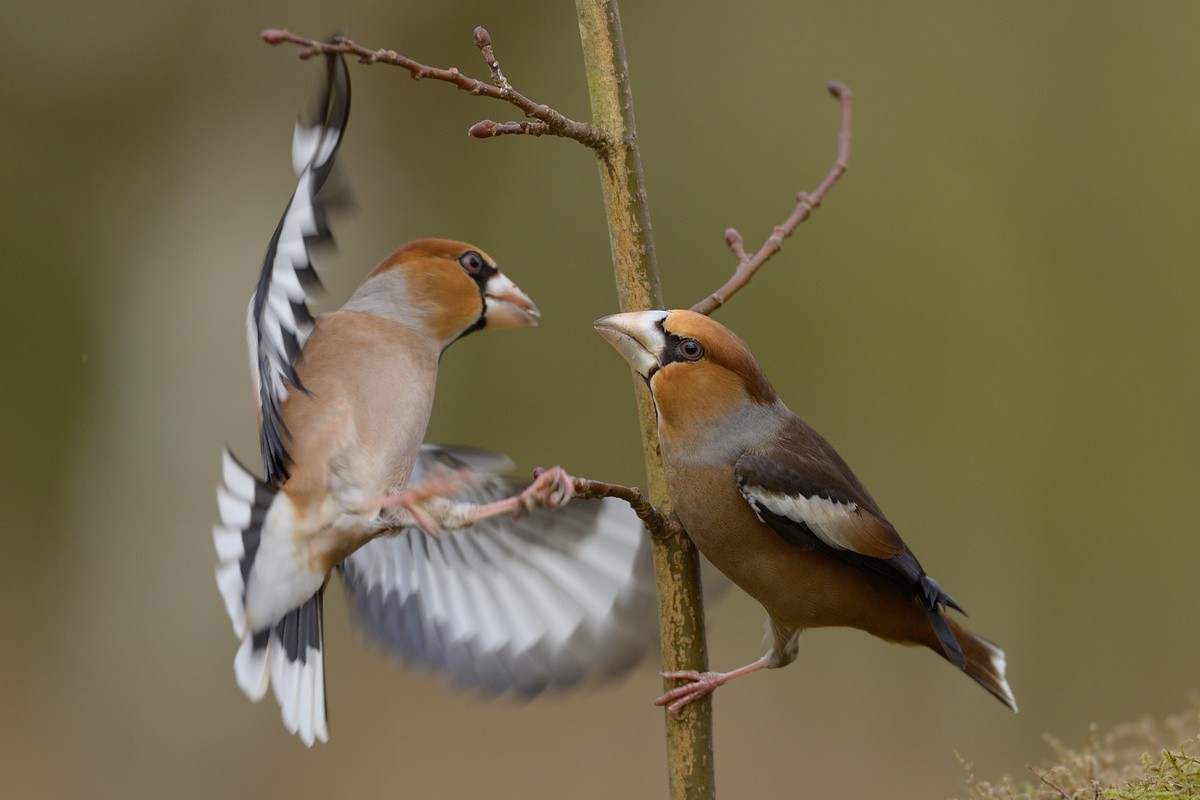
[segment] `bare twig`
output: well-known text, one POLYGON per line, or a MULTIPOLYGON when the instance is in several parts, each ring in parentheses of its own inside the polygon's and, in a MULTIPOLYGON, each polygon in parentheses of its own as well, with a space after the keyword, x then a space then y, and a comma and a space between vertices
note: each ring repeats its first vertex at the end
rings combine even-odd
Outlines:
POLYGON ((484 27, 480 26, 475 28, 474 33, 475 43, 482 53, 491 73, 494 84, 502 90, 511 90, 511 86, 503 75, 498 61, 494 55, 490 34, 484 27))
POLYGON ((539 121, 514 121, 499 123, 489 119, 485 119, 475 124, 469 129, 468 134, 475 138, 488 138, 511 134, 522 134, 535 136, 550 135, 554 133, 547 124, 539 121))
POLYGON ((1026 764, 1026 768, 1045 785, 1056 792, 1058 795, 1066 800, 1070 800, 1070 795, 1063 789, 1052 782, 1048 777, 1048 773, 1040 771, 1030 764, 1026 764))
POLYGON ((489 67, 494 85, 466 76, 454 67, 444 69, 423 64, 391 50, 367 48, 343 36, 336 36, 327 42, 302 37, 285 30, 267 29, 261 33, 262 40, 270 44, 292 43, 301 46, 300 57, 305 59, 321 54, 344 54, 357 56, 363 64, 385 63, 408 70, 414 79, 428 78, 450 83, 471 94, 493 98, 513 105, 535 122, 496 123, 486 120, 471 127, 469 134, 481 139, 503 134, 554 135, 575 140, 602 154, 611 148, 610 140, 597 126, 572 120, 546 105, 534 101, 512 87, 504 77, 493 51, 491 38, 485 28, 475 28, 475 41, 489 67))
POLYGON ((837 160, 824 180, 810 193, 801 192, 797 196, 797 204, 791 215, 781 224, 775 227, 760 249, 751 257, 746 254, 740 233, 734 228, 727 229, 725 233, 726 243, 738 262, 733 276, 719 289, 701 301, 692 306, 691 310, 703 314, 710 314, 719 308, 750 281, 756 272, 776 253, 781 249, 783 241, 790 236, 801 223, 807 219, 848 167, 851 137, 851 93, 847 86, 834 81, 826 87, 841 104, 841 125, 837 160))
POLYGON ((575 497, 581 499, 596 499, 611 497, 625 501, 643 522, 652 535, 658 537, 675 535, 681 532, 679 525, 674 519, 665 515, 647 499, 638 488, 579 478, 575 478, 575 497))

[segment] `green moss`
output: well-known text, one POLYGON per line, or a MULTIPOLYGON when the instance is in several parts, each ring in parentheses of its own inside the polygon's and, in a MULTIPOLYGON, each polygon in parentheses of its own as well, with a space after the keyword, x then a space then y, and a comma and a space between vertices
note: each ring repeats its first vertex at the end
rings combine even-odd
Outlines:
POLYGON ((1159 798, 1200 798, 1200 758, 1187 754, 1187 746, 1196 744, 1194 739, 1180 746, 1178 751, 1163 751, 1161 758, 1156 761, 1148 755, 1142 757, 1147 774, 1121 789, 1111 789, 1104 792, 1104 800, 1155 800, 1159 798))
POLYGON ((1047 740, 1054 752, 1054 762, 1047 767, 1026 766, 1031 777, 1018 781, 1008 777, 995 784, 978 780, 968 763, 963 762, 968 774, 968 800, 1147 800, 1200 798, 1200 705, 1199 701, 1193 709, 1157 725, 1148 720, 1121 726, 1100 737, 1093 727, 1082 747, 1072 750, 1048 735, 1047 740))

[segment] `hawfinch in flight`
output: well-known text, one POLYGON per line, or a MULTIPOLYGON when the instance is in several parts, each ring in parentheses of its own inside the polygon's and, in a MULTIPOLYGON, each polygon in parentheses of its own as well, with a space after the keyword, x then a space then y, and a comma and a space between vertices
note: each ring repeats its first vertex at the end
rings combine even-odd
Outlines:
POLYGON ((323 653, 323 594, 332 570, 340 571, 363 630, 402 661, 447 672, 455 685, 526 694, 618 673, 634 665, 654 638, 654 592, 648 540, 637 518, 621 501, 581 502, 551 513, 572 495, 571 478, 555 467, 522 491, 498 475, 512 467, 506 458, 482 451, 422 445, 433 399, 439 360, 449 345, 476 329, 533 327, 538 309, 482 249, 463 242, 422 238, 400 248, 373 270, 340 310, 314 319, 307 308, 318 282, 307 247, 329 239, 326 215, 341 196, 335 159, 349 113, 349 76, 342 58, 327 58, 327 79, 308 119, 297 124, 292 157, 300 181, 272 238, 249 310, 248 331, 252 381, 259 413, 264 480, 259 480, 226 452, 219 498, 220 523, 214 527, 218 585, 241 645, 234 662, 238 685, 256 701, 272 686, 286 727, 308 745, 327 738, 323 653))
POLYGON ((945 610, 962 608, 925 571, 857 477, 830 444, 782 403, 751 351, 734 333, 708 317, 691 311, 653 311, 615 314, 596 321, 595 327, 647 382, 654 400, 667 488, 683 524, 700 551, 720 570, 766 608, 773 647, 760 659, 728 673, 673 672, 663 676, 687 682, 657 700, 675 712, 732 679, 764 668, 784 667, 796 657, 800 632, 812 627, 853 626, 888 641, 928 647, 958 667, 1014 711, 1017 703, 1005 679, 1005 655, 998 647, 961 627, 945 610))

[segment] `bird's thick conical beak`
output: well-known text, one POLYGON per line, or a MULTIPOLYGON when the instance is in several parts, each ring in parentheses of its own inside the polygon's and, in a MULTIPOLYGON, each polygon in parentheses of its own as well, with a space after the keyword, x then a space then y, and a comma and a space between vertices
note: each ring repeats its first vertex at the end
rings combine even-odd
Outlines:
POLYGON ((666 311, 655 310, 650 311, 621 313, 607 316, 595 321, 594 327, 630 364, 642 376, 648 378, 659 365, 659 361, 666 344, 666 339, 660 324, 667 315, 666 311))
POLYGON ((540 312, 534 303, 520 288, 501 272, 497 272, 486 282, 484 291, 485 309, 484 317, 487 328, 515 328, 536 326, 540 312))

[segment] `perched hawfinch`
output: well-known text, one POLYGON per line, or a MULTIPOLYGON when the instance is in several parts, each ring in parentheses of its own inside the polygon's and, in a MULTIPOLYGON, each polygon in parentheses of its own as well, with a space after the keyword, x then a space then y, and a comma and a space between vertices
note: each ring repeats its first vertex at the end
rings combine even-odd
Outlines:
POLYGON ((962 609, 925 571, 857 477, 830 444, 782 403, 751 351, 736 335, 709 317, 688 311, 655 311, 615 314, 596 321, 595 327, 648 383, 657 411, 658 431, 668 490, 683 524, 703 555, 766 608, 773 646, 762 658, 729 673, 673 672, 663 676, 687 682, 657 700, 675 712, 733 678, 762 669, 785 666, 796 657, 800 632, 813 627, 850 626, 892 642, 929 647, 965 672, 1014 711, 1017 705, 1005 678, 1005 656, 998 647, 964 629, 946 614, 946 608, 962 609))
POLYGON ((214 527, 218 584, 241 645, 234 662, 238 685, 255 701, 272 685, 287 728, 308 744, 327 737, 323 660, 323 594, 332 569, 340 569, 364 631, 405 661, 444 670, 457 685, 528 694, 620 672, 636 662, 653 638, 653 578, 646 537, 635 515, 619 501, 574 504, 558 513, 541 509, 564 504, 573 492, 570 477, 555 467, 522 491, 497 475, 512 466, 504 457, 476 450, 423 446, 440 359, 447 346, 476 329, 533 327, 538 309, 481 248, 462 242, 424 238, 403 246, 380 264, 339 310, 315 319, 308 312, 309 291, 318 285, 307 245, 329 239, 325 215, 338 198, 334 161, 349 113, 349 78, 344 61, 330 56, 326 82, 308 122, 298 123, 292 151, 300 181, 272 239, 249 311, 248 334, 265 478, 261 482, 226 452, 218 497, 221 523, 214 527))

